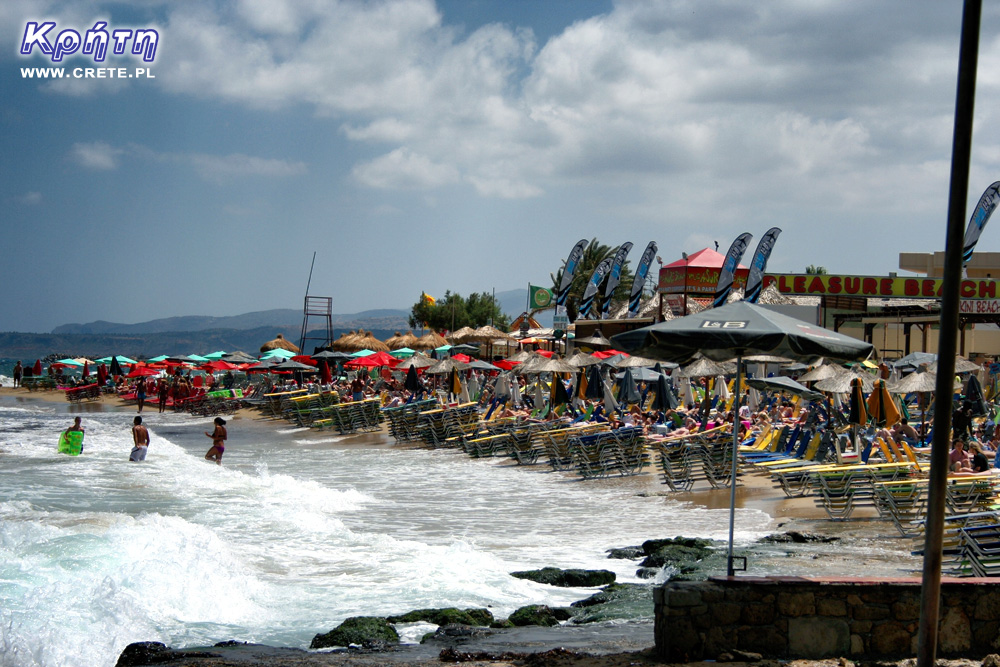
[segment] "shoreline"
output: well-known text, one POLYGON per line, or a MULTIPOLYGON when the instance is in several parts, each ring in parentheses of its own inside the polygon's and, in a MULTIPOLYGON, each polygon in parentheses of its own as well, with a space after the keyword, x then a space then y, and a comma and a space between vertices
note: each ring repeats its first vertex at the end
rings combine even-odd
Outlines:
MULTIPOLYGON (((484 637, 458 643, 401 646, 388 651, 369 653, 359 651, 316 653, 290 648, 241 645, 176 649, 189 657, 156 664, 181 665, 235 665, 258 659, 277 665, 398 665, 439 663, 441 650, 452 648, 460 654, 487 654, 495 658, 483 661, 471 660, 469 664, 519 664, 529 654, 565 647, 569 650, 551 658, 559 664, 587 667, 612 667, 656 662, 649 650, 653 643, 652 620, 618 624, 629 627, 559 626, 550 629, 534 627, 499 630, 484 637)), ((811 498, 787 498, 782 491, 771 486, 768 478, 758 475, 745 475, 736 493, 738 507, 754 509, 766 513, 775 525, 773 532, 818 533, 846 540, 875 540, 898 536, 890 522, 872 521, 876 513, 846 522, 831 522, 811 498)), ((668 491, 655 468, 649 465, 640 475, 612 478, 604 481, 627 489, 637 496, 663 496, 691 505, 713 509, 729 508, 729 489, 696 489, 682 494, 668 491)), ((92 401, 70 404, 59 390, 30 391, 19 388, 2 387, 0 391, 0 401, 6 404, 46 404, 59 407, 58 412, 73 415, 108 412, 136 415, 135 407, 108 396, 92 401)), ((263 417, 256 409, 243 408, 225 418, 250 428, 266 430, 288 428, 289 422, 263 417)), ((378 432, 353 434, 345 437, 345 444, 363 447, 421 447, 418 443, 397 445, 384 426, 378 432)), ((843 561, 837 549, 827 547, 811 557, 843 561)), ((303 428, 296 436, 307 439, 328 439, 330 434, 303 428)), ((525 474, 553 474, 547 467, 525 468, 525 474)), ((150 415, 150 422, 158 413, 156 405, 148 403, 142 415, 150 415)), ((661 534, 651 525, 648 539, 674 537, 661 534)), ((515 462, 497 459, 497 464, 516 466, 515 462)))

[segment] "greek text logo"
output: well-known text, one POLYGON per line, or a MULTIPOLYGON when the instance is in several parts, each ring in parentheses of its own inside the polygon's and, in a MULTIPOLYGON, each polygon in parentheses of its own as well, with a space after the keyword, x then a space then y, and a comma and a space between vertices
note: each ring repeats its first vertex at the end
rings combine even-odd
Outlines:
POLYGON ((63 58, 78 53, 91 56, 95 62, 104 62, 108 54, 108 47, 112 45, 112 55, 124 56, 130 51, 131 55, 140 56, 144 62, 153 62, 160 34, 154 29, 132 29, 120 28, 109 31, 107 21, 97 21, 82 37, 78 31, 72 28, 64 28, 55 35, 54 41, 50 41, 49 33, 53 32, 56 27, 56 22, 27 22, 20 48, 20 55, 30 56, 37 46, 37 51, 50 58, 52 62, 62 62, 63 58))

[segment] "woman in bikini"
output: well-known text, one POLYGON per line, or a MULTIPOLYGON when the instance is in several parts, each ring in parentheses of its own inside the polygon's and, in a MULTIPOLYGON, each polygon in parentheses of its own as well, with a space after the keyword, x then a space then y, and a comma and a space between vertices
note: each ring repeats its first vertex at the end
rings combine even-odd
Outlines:
POLYGON ((205 432, 205 435, 212 439, 213 445, 205 456, 205 460, 214 460, 217 464, 221 465, 221 459, 223 455, 227 438, 227 431, 225 427, 225 420, 220 417, 216 417, 214 421, 215 425, 215 430, 211 433, 205 432))

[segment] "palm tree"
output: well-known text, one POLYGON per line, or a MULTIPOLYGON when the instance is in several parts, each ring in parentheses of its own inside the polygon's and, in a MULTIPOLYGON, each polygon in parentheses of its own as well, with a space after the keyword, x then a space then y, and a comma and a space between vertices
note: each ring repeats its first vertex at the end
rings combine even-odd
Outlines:
MULTIPOLYGON (((576 320, 582 296, 596 268, 604 259, 614 256, 619 246, 610 246, 599 243, 595 236, 590 242, 584 251, 577 265, 566 302, 567 314, 570 321, 576 320)), ((613 300, 628 300, 631 289, 631 272, 628 260, 626 260, 621 271, 622 280, 612 295, 613 300)), ((554 274, 550 274, 553 284, 553 291, 557 293, 565 269, 565 265, 554 274)))
POLYGON ((827 275, 827 269, 822 266, 818 266, 810 265, 805 268, 805 273, 811 275, 827 275))

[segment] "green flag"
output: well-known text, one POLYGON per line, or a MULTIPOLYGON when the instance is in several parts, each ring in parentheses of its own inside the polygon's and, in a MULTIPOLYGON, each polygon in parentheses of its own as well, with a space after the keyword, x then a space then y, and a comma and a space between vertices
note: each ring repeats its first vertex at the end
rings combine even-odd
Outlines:
POLYGON ((535 286, 529 284, 529 306, 531 310, 537 310, 549 308, 554 306, 554 292, 548 288, 535 286))

